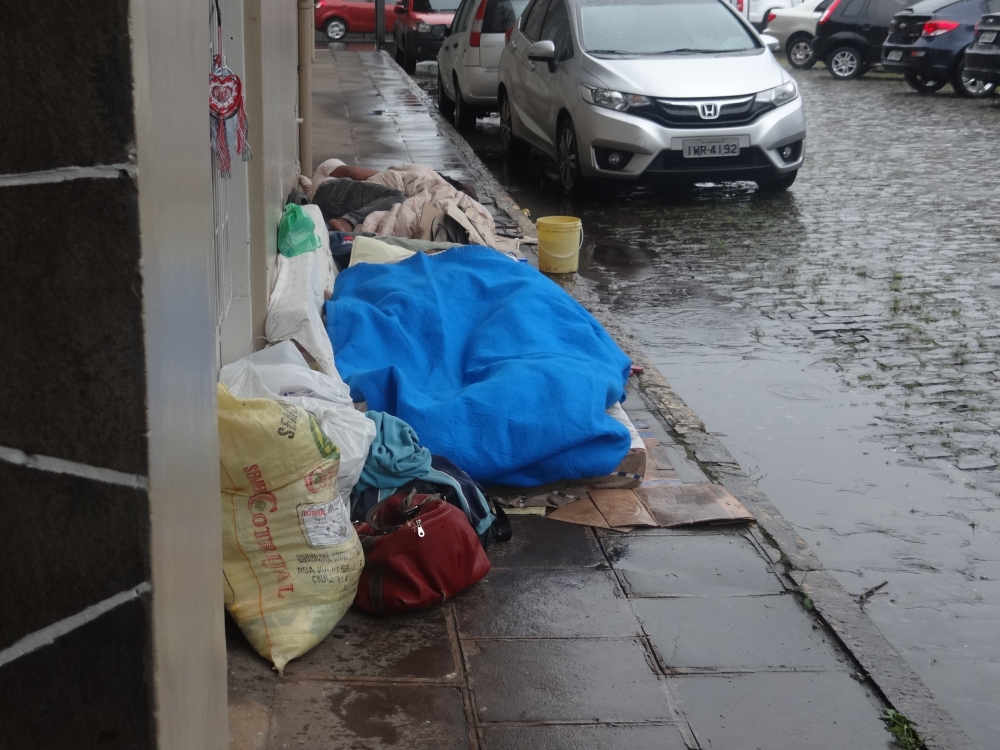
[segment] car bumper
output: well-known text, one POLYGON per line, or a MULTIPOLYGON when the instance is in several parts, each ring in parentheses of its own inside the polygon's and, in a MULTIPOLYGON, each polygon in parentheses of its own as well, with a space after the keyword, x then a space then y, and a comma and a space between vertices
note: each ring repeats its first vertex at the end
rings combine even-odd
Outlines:
POLYGON ((965 55, 966 73, 986 82, 1000 83, 1000 49, 990 50, 979 48, 969 48, 965 55))
POLYGON ((578 139, 582 173, 587 176, 599 176, 625 180, 653 176, 669 179, 707 181, 751 180, 776 176, 796 171, 801 167, 805 153, 804 143, 806 132, 802 102, 800 98, 764 114, 749 124, 714 128, 669 128, 647 119, 581 102, 571 114, 578 139), (739 137, 741 153, 740 157, 723 157, 683 158, 683 139, 711 137, 739 137), (603 155, 613 150, 632 154, 622 169, 602 168, 603 155), (795 156, 787 162, 778 151, 788 145, 794 145, 795 156))
POLYGON ((881 65, 884 71, 903 74, 908 73, 916 73, 947 78, 951 73, 956 57, 955 51, 945 49, 936 49, 925 44, 906 45, 884 44, 882 51, 881 65), (900 60, 896 61, 888 60, 887 56, 894 51, 898 51, 902 54, 900 60))
POLYGON ((424 34, 419 32, 409 31, 406 36, 407 52, 413 59, 419 61, 436 60, 439 51, 444 41, 444 37, 436 37, 429 33, 424 34))

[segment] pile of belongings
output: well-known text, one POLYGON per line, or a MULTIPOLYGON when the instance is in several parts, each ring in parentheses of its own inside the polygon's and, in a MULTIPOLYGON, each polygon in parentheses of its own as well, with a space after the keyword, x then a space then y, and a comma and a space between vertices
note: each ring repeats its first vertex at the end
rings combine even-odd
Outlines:
POLYGON ((327 162, 285 211, 265 330, 269 346, 223 368, 220 378, 219 406, 227 607, 256 649, 279 669, 326 637, 351 603, 377 616, 410 611, 440 603, 481 579, 490 569, 484 548, 511 535, 500 505, 488 495, 504 488, 535 488, 570 482, 604 482, 606 486, 635 486, 645 469, 621 470, 643 454, 642 444, 621 408, 632 364, 600 324, 561 288, 501 245, 491 214, 462 185, 418 164, 374 172, 327 162), (350 258, 338 258, 334 248, 350 243, 350 258), (310 202, 326 184, 325 205, 310 202))

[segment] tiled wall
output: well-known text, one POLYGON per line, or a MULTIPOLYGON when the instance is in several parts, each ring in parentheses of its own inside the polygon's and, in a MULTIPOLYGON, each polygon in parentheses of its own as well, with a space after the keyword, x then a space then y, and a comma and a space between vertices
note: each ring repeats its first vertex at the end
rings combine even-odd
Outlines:
POLYGON ((208 5, 201 0, 97 0, 81 3, 0 2, 0 558, 0 750, 222 748, 225 743, 225 668, 222 629, 217 445, 214 398, 215 358, 211 199, 207 99, 208 5))

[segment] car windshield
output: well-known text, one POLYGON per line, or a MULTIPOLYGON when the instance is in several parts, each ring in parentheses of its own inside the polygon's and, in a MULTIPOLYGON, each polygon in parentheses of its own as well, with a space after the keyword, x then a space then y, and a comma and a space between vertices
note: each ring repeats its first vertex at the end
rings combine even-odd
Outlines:
POLYGON ((444 13, 456 11, 462 0, 414 0, 413 7, 413 12, 418 13, 444 13))
POLYGON ((745 51, 759 48, 756 40, 734 14, 718 0, 584 0, 579 7, 582 47, 591 54, 643 55, 672 54, 710 54, 745 51))

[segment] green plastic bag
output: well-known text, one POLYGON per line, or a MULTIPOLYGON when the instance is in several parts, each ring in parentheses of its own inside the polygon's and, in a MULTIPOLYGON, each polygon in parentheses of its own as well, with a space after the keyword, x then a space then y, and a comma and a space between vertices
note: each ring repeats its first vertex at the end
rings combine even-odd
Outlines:
POLYGON ((281 218, 278 229, 278 248, 280 253, 287 257, 293 257, 319 248, 322 243, 316 232, 315 222, 305 213, 299 204, 288 204, 281 218))

